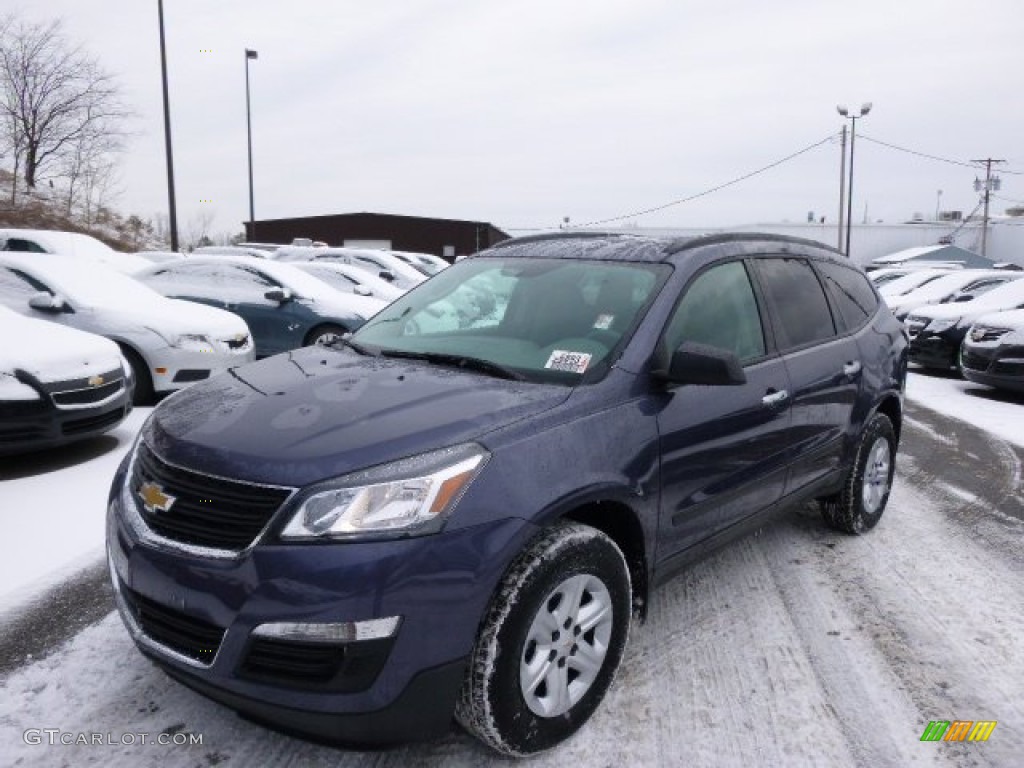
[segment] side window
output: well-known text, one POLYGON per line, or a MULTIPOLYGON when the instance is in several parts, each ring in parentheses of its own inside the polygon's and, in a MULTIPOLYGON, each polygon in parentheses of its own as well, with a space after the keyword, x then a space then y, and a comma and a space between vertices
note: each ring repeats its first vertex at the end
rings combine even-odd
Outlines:
POLYGON ((832 262, 816 261, 815 266, 819 271, 845 323, 846 328, 852 330, 860 327, 874 314, 878 302, 866 276, 855 270, 832 262))
POLYGON ((3 250, 13 252, 21 252, 46 253, 45 249, 40 246, 36 243, 32 241, 20 238, 8 238, 2 249, 3 250))
POLYGON ((765 355, 765 345, 759 312, 748 274, 742 262, 736 261, 713 267, 699 276, 688 288, 669 323, 662 344, 662 355, 671 355, 680 344, 689 341, 718 347, 734 352, 742 363, 765 355))
POLYGON ((781 257, 755 260, 756 268, 767 300, 779 325, 775 330, 779 349, 783 351, 834 337, 836 332, 830 308, 821 284, 809 264, 803 259, 781 257))
POLYGON ((225 265, 220 283, 223 287, 224 292, 223 296, 227 301, 266 304, 275 304, 265 298, 265 293, 269 290, 281 287, 261 273, 247 267, 229 266, 225 265))
POLYGON ((17 273, 7 268, 0 267, 0 302, 12 306, 24 304, 33 295, 40 291, 17 273))

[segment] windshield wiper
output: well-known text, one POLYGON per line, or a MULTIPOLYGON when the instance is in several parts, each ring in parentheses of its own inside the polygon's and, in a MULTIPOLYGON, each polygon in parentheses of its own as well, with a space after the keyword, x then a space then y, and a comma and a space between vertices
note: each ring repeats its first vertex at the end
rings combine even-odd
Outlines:
POLYGON ((526 377, 518 372, 497 363, 485 359, 462 355, 430 352, 416 352, 400 350, 385 350, 381 349, 381 356, 388 357, 418 360, 477 371, 499 378, 518 381, 525 381, 526 377))
POLYGON ((375 357, 379 357, 379 352, 374 352, 365 346, 345 337, 337 337, 329 342, 327 346, 341 345, 349 348, 361 355, 375 357))

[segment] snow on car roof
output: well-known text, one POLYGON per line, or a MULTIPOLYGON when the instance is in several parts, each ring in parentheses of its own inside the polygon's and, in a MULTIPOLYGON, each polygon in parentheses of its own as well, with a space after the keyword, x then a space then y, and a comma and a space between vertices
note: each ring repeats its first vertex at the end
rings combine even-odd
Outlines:
POLYGON ((43 282, 74 303, 91 306, 125 307, 150 305, 155 301, 165 301, 164 297, 136 280, 108 266, 94 262, 57 254, 48 254, 42 259, 36 254, 1 253, 0 263, 17 269, 43 282))

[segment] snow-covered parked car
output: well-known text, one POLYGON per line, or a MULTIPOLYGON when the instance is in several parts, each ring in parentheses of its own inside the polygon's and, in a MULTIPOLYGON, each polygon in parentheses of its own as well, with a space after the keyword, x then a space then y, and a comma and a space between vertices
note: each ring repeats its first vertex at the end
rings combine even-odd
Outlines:
POLYGON ((885 283, 878 287, 879 294, 888 302, 890 299, 907 294, 949 273, 954 270, 943 268, 930 268, 911 272, 885 283))
POLYGON ((275 252, 274 259, 280 261, 333 261, 348 264, 361 268, 387 280, 404 291, 412 288, 427 279, 427 275, 387 251, 366 249, 300 246, 286 246, 275 252))
MULTIPOLYGON (((961 296, 973 298, 1008 282, 1024 277, 1024 273, 1001 270, 956 270, 932 280, 902 295, 884 297, 884 285, 880 288, 887 304, 897 319, 903 320, 912 310, 927 305, 948 303, 955 301, 961 296)), ((969 299, 964 298, 958 300, 965 301, 969 299)))
POLYGON ((960 349, 970 327, 984 315, 1016 309, 1024 309, 1024 280, 1014 280, 989 291, 970 301, 920 307, 912 311, 904 321, 910 340, 910 360, 922 366, 944 369, 952 367, 960 367, 960 349))
POLYGON ((148 265, 148 260, 137 255, 117 251, 92 236, 81 233, 51 230, 13 229, 0 229, 0 251, 45 254, 60 254, 94 263, 99 263, 128 274, 132 274, 148 265))
POLYGON ((116 427, 130 412, 133 382, 131 370, 116 344, 96 335, 31 319, 0 305, 0 424, 0 456, 38 450, 98 435, 116 427))
POLYGON ((292 265, 322 280, 341 292, 368 296, 389 303, 403 295, 405 291, 362 268, 339 262, 326 260, 309 262, 288 262, 292 265))
POLYGON ((118 344, 135 373, 135 403, 149 403, 156 393, 167 393, 254 359, 254 348, 246 322, 229 312, 182 301, 168 299, 132 278, 99 264, 61 255, 11 254, 0 254, 0 303, 22 314, 105 336, 118 344))
POLYGON ((291 265, 268 259, 224 255, 207 257, 192 257, 180 263, 153 266, 137 275, 138 279, 164 295, 225 309, 238 315, 245 320, 252 332, 257 356, 264 357, 315 343, 325 343, 356 329, 386 306, 386 302, 369 297, 338 291, 323 281, 291 265))
POLYGON ((962 344, 960 361, 962 374, 968 380, 996 388, 1024 392, 1024 308, 986 315, 979 318, 969 330, 962 344))

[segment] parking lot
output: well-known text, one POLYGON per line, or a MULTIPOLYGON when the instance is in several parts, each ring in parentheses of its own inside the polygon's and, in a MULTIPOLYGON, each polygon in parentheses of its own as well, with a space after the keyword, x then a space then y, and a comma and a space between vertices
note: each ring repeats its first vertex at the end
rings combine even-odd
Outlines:
MULTIPOLYGON (((893 495, 882 523, 868 536, 846 537, 828 530, 810 505, 691 568, 656 593, 647 623, 634 628, 622 670, 603 707, 577 737, 531 764, 632 765, 1013 765, 1024 743, 1024 619, 1016 609, 1024 585, 1022 531, 1020 410, 1024 402, 945 376, 913 372, 908 383, 908 411, 893 495), (932 743, 919 740, 930 720, 997 720, 991 739, 983 743, 932 743)), ((54 458, 38 458, 5 470, 0 499, 8 533, 3 543, 5 598, 0 748, 7 764, 28 765, 437 765, 505 764, 455 728, 443 740, 370 753, 324 747, 254 726, 166 678, 137 652, 111 607, 101 549, 103 496, 114 466, 146 412, 141 409, 116 432, 54 458)))

